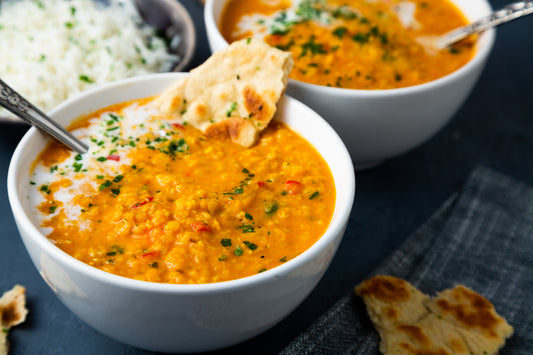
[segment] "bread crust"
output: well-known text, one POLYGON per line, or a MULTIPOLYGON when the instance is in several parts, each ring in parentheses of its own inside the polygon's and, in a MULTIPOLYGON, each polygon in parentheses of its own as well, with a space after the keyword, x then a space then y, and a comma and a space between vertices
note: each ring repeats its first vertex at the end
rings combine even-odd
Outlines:
POLYGON ((513 329, 504 318, 499 315, 490 301, 467 287, 460 285, 444 291, 433 297, 426 295, 404 280, 390 276, 379 275, 363 282, 355 288, 355 292, 363 298, 370 318, 380 336, 380 351, 384 354, 435 355, 469 354, 478 355, 497 354, 498 350, 505 344, 505 340, 513 334, 513 329))
POLYGON ((288 76, 293 64, 291 53, 274 48, 259 39, 245 39, 233 43, 226 49, 215 53, 203 64, 191 71, 190 76, 177 82, 156 99, 155 103, 165 115, 176 117, 200 129, 208 136, 227 136, 233 141, 247 147, 252 146, 257 140, 259 133, 266 128, 277 110, 277 103, 284 93, 288 82, 288 76))

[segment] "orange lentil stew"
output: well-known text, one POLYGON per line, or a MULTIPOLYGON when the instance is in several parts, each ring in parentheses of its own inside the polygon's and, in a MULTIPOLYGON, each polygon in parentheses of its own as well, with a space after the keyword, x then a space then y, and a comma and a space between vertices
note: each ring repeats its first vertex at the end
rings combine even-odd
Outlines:
POLYGON ((415 85, 434 80, 453 72, 468 62, 474 55, 474 39, 467 39, 447 49, 436 50, 427 45, 428 38, 442 34, 459 26, 467 24, 467 20, 455 5, 446 0, 244 0, 229 0, 222 15, 221 31, 227 42, 249 37, 261 37, 272 46, 292 52, 295 63, 290 77, 300 81, 333 87, 359 89, 390 89, 415 85))
POLYGON ((281 122, 273 120, 256 145, 247 149, 222 137, 207 137, 200 131, 184 122, 162 116, 146 99, 109 107, 83 118, 71 128, 77 136, 90 140, 90 151, 82 156, 68 150, 56 143, 49 145, 38 157, 30 179, 34 193, 34 204, 42 218, 42 228, 53 243, 68 254, 92 266, 111 273, 135 279, 156 282, 187 284, 208 283, 237 279, 269 270, 290 260, 303 252, 318 240, 327 228, 333 215, 336 193, 332 175, 325 161, 309 143, 281 122))

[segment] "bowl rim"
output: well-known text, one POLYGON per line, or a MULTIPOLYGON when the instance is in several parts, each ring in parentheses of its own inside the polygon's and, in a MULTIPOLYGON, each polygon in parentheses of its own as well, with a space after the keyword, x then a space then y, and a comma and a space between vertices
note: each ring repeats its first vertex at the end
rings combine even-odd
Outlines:
MULTIPOLYGON (((179 1, 171 0, 160 0, 169 8, 173 10, 174 12, 179 13, 184 24, 185 29, 184 32, 188 38, 186 43, 187 47, 185 52, 185 56, 181 58, 177 65, 172 68, 172 70, 177 72, 181 71, 189 66, 195 54, 196 50, 197 35, 194 23, 189 12, 179 1)), ((171 17, 176 17, 171 13, 170 13, 171 17)))
MULTIPOLYGON (((399 88, 385 89, 359 89, 328 87, 328 86, 309 83, 302 81, 289 78, 289 86, 306 89, 337 96, 346 97, 358 96, 365 98, 369 98, 394 95, 398 96, 409 95, 427 90, 431 90, 438 86, 445 85, 456 80, 475 68, 483 64, 488 57, 494 45, 496 33, 496 28, 491 28, 480 35, 476 43, 476 50, 473 57, 465 64, 456 70, 442 77, 426 82, 414 85, 399 88), (482 46, 477 45, 482 42, 482 46)), ((204 11, 204 20, 207 33, 213 35, 215 41, 229 44, 222 35, 214 17, 214 5, 215 0, 206 0, 204 11)), ((488 11, 492 11, 492 5, 486 0, 481 0, 486 6, 488 11)), ((463 13, 464 12, 455 1, 451 0, 454 5, 463 13)))
MULTIPOLYGON (((329 130, 334 137, 339 150, 335 152, 346 165, 344 169, 349 174, 347 186, 343 187, 342 194, 346 196, 344 204, 334 211, 334 215, 325 233, 310 247, 299 255, 283 264, 264 272, 237 279, 212 283, 194 284, 179 284, 161 283, 138 280, 113 274, 93 267, 71 256, 54 245, 39 230, 28 216, 19 198, 20 192, 20 183, 17 178, 21 173, 22 156, 30 146, 34 136, 41 134, 35 127, 30 128, 18 144, 13 154, 9 165, 7 182, 8 196, 12 212, 17 223, 36 244, 41 252, 51 256, 62 265, 67 265, 76 272, 101 283, 134 291, 153 292, 168 294, 208 294, 214 291, 219 292, 225 292, 248 288, 258 284, 271 282, 288 275, 300 265, 305 264, 317 256, 342 232, 349 219, 355 198, 355 175, 352 161, 347 149, 341 139, 335 131, 320 115, 303 103, 285 94, 286 99, 293 105, 301 106, 313 113, 320 124, 322 130, 329 130)), ((178 72, 156 73, 115 81, 98 86, 82 92, 58 105, 50 111, 50 117, 71 105, 84 100, 88 97, 101 91, 112 90, 122 86, 137 85, 151 79, 168 77, 178 78, 189 74, 178 72)), ((340 188, 336 186, 337 196, 341 193, 340 188)), ((38 158, 36 153, 34 159, 38 158)))

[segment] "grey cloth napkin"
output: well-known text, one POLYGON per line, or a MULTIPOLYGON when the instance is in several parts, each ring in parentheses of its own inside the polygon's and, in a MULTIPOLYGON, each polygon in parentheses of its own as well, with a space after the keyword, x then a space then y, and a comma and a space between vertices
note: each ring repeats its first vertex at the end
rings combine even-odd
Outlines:
MULTIPOLYGON (((433 217, 404 242, 373 274, 386 274, 406 279, 425 293, 433 294, 458 284, 466 285, 492 301, 498 313, 507 319, 516 331, 499 354, 533 354, 533 188, 484 167, 478 167, 470 176, 462 192, 449 198, 433 217)), ((368 318, 365 307, 361 299, 350 292, 336 304, 312 326, 286 347, 280 354, 379 354, 379 338, 368 318)))

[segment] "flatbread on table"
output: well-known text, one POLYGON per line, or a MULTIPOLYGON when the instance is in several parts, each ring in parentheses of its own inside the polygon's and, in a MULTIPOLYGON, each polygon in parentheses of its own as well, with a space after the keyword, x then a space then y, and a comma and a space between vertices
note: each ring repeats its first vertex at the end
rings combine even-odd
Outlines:
POLYGON ((363 282, 355 288, 355 292, 363 298, 370 318, 381 338, 380 350, 383 354, 438 355, 456 354, 481 355, 497 354, 498 350, 505 344, 505 340, 513 334, 513 328, 502 317, 497 314, 492 303, 479 294, 464 286, 458 285, 451 289, 446 290, 433 297, 427 296, 406 281, 395 277, 379 275, 363 282))
POLYGON ((245 39, 233 43, 223 50, 215 53, 200 66, 192 70, 190 76, 180 80, 157 98, 155 103, 163 114, 176 117, 200 129, 208 136, 229 136, 231 140, 246 147, 252 146, 257 140, 259 132, 266 128, 276 111, 276 104, 284 94, 293 62, 291 53, 279 50, 258 39, 245 39))
POLYGON ((4 293, 0 299, 0 355, 4 355, 8 353, 8 348, 7 335, 10 328, 23 322, 26 318, 28 312, 25 305, 25 287, 17 285, 10 290, 4 293))

